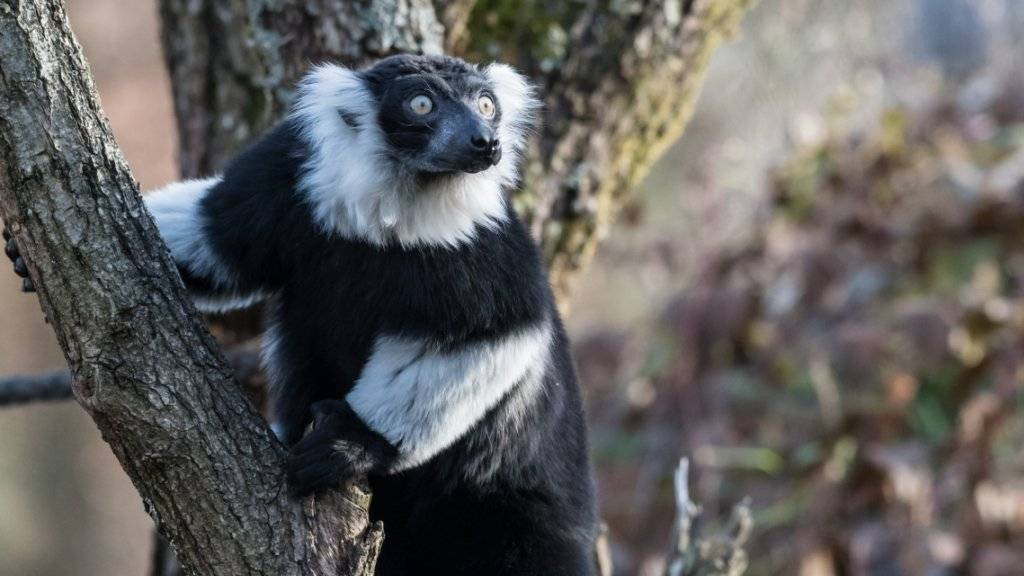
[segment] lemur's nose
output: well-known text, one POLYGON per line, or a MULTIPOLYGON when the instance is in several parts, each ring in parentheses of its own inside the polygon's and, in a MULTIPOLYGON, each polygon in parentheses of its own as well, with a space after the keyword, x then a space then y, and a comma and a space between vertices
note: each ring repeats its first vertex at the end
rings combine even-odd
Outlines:
POLYGON ((492 165, 497 164, 501 157, 501 150, 498 139, 493 131, 487 127, 482 127, 472 135, 470 141, 471 146, 475 154, 479 159, 483 160, 492 165))
POLYGON ((490 154, 497 145, 497 140, 494 135, 490 130, 481 130, 471 136, 471 144, 477 151, 490 154))

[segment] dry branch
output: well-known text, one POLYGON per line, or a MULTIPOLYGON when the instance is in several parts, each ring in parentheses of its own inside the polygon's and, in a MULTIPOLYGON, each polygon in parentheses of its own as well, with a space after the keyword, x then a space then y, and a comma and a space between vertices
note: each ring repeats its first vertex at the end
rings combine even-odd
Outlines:
POLYGON ((66 370, 56 370, 37 374, 17 375, 0 378, 0 407, 7 407, 42 401, 58 401, 70 399, 72 394, 70 373, 66 370))
MULTIPOLYGON (((0 377, 0 407, 11 407, 34 402, 69 400, 73 398, 71 373, 66 370, 54 370, 47 372, 0 377)), ((260 370, 259 351, 253 348, 248 347, 224 351, 226 359, 233 369, 236 380, 241 383, 247 383, 258 375, 260 370)))
POLYGON ((95 421, 189 573, 209 575, 272 574, 370 574, 382 534, 368 523, 365 494, 353 488, 301 503, 287 496, 283 471, 284 450, 238 387, 217 345, 202 324, 141 201, 136 186, 103 115, 82 53, 68 26, 63 5, 59 0, 0 1, 0 211, 28 261, 32 280, 74 376, 73 394, 95 421))
POLYGON ((684 457, 673 475, 676 500, 676 516, 673 528, 672 541, 666 563, 665 576, 741 576, 749 564, 744 548, 750 536, 753 524, 749 503, 745 500, 736 505, 726 526, 720 533, 708 533, 699 520, 703 510, 691 499, 688 480, 689 462, 684 457))

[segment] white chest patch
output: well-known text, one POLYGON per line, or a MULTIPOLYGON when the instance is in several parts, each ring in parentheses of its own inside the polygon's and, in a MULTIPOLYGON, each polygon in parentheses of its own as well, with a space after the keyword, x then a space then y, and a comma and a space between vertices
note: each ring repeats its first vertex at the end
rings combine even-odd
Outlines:
POLYGON ((368 426, 399 448, 400 458, 392 471, 399 471, 423 463, 455 442, 480 420, 512 390, 521 385, 533 391, 540 389, 532 380, 541 378, 548 360, 552 334, 551 323, 546 321, 539 325, 520 330, 496 340, 477 343, 458 350, 442 350, 424 341, 384 336, 378 338, 373 352, 354 388, 346 396, 347 401, 368 426))

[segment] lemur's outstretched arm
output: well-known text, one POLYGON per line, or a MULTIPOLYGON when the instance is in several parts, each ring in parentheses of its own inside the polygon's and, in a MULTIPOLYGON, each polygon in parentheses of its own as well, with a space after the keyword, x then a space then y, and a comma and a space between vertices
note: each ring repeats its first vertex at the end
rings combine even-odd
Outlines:
MULTIPOLYGON (((290 263, 279 243, 289 227, 298 226, 299 212, 295 186, 301 159, 294 127, 284 122, 246 150, 230 163, 222 176, 174 183, 146 195, 144 199, 186 285, 194 296, 197 308, 209 312, 219 312, 244 307, 260 301, 276 290, 289 271, 290 263)), ((3 234, 5 254, 14 262, 14 271, 23 278, 23 292, 35 291, 26 265, 14 239, 5 227, 3 234)))
MULTIPOLYGON (((145 201, 187 287, 194 297, 197 307, 204 311, 215 312, 242 307, 262 299, 269 285, 268 280, 225 258, 224 251, 230 249, 230 240, 224 241, 216 228, 223 228, 227 222, 239 216, 231 214, 245 209, 243 204, 225 199, 218 202, 216 198, 233 196, 232 191, 238 186, 217 177, 200 180, 189 180, 170 184, 146 196, 145 201)), ((32 293, 36 290, 28 274, 28 269, 15 240, 5 227, 3 234, 6 254, 14 264, 14 272, 22 278, 22 291, 32 293)), ((239 229, 234 232, 236 242, 256 232, 239 229)))
POLYGON ((282 125, 245 151, 228 166, 223 176, 174 183, 147 195, 145 201, 198 308, 211 313, 244 307, 264 299, 275 290, 286 276, 289 264, 278 244, 290 223, 296 202, 294 184, 298 164, 295 147, 283 148, 294 141, 288 125, 282 125))

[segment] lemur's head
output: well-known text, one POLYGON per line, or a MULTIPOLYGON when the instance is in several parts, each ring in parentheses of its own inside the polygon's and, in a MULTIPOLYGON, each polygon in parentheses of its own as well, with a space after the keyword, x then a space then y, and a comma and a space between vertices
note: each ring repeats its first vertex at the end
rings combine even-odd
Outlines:
POLYGON ((478 226, 495 226, 507 217, 503 189, 515 184, 519 162, 539 106, 527 81, 506 65, 494 64, 481 68, 452 57, 403 55, 387 58, 360 72, 331 64, 315 68, 302 82, 294 114, 311 151, 299 184, 311 199, 317 217, 328 231, 382 245, 394 242, 404 245, 430 244, 452 246, 474 239, 478 226))
POLYGON ((402 55, 385 59, 362 73, 378 105, 378 123, 396 160, 415 172, 427 174, 477 173, 497 164, 501 158, 501 140, 498 134, 502 109, 496 95, 496 88, 486 74, 461 60, 453 58, 433 58, 402 55))

